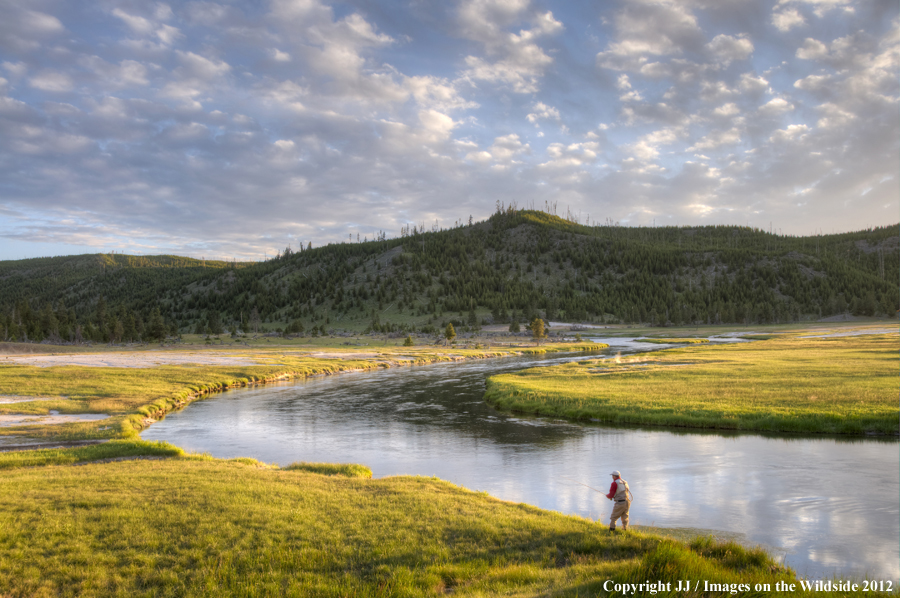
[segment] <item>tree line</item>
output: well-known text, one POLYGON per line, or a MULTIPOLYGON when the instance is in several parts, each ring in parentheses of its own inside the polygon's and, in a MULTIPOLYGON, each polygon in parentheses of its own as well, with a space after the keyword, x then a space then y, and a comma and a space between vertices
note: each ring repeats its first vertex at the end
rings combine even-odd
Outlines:
POLYGON ((115 342, 156 339, 188 332, 212 333, 277 327, 293 335, 363 323, 377 332, 441 331, 448 320, 471 329, 486 323, 530 323, 533 319, 636 323, 662 326, 699 323, 776 323, 841 314, 895 315, 900 301, 900 246, 897 225, 835 235, 785 236, 743 226, 659 227, 586 226, 542 212, 500 206, 488 220, 441 231, 406 230, 401 238, 337 244, 296 252, 289 249, 262 263, 217 262, 167 256, 141 257, 108 254, 0 262, 0 337, 7 340, 44 340, 115 342))

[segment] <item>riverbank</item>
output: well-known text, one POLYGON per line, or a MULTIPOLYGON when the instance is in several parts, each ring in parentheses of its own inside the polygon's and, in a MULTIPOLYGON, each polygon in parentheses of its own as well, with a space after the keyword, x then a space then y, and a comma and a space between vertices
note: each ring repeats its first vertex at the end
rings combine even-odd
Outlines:
POLYGON ((897 401, 898 333, 874 334, 864 332, 858 335, 814 337, 792 334, 742 344, 694 344, 621 360, 594 359, 492 377, 488 380, 485 399, 496 408, 520 412, 610 423, 818 434, 897 435, 899 411, 897 401))
MULTIPOLYGON (((496 499, 434 478, 406 477, 367 479, 356 469, 334 469, 335 475, 321 475, 305 469, 279 468, 248 459, 222 460, 187 454, 169 445, 142 442, 144 451, 156 450, 156 458, 56 466, 82 449, 58 451, 41 466, 29 460, 3 470, 6 483, 0 486, 0 594, 37 596, 178 595, 331 596, 432 596, 450 594, 465 596, 605 596, 604 583, 673 583, 689 578, 723 584, 798 584, 794 573, 778 564, 762 550, 700 538, 687 543, 639 531, 611 533, 600 523, 496 499)), ((113 441, 104 450, 133 451, 133 441, 113 441)), ((722 592, 671 592, 658 595, 717 596, 722 592)), ((752 589, 741 596, 769 595, 752 589)))
POLYGON ((0 393, 7 402, 0 402, 0 418, 5 417, 8 425, 0 425, 0 441, 14 445, 27 441, 58 442, 132 437, 173 410, 182 408, 195 400, 226 389, 345 372, 519 355, 559 352, 586 352, 606 348, 603 343, 580 342, 508 347, 468 348, 449 346, 391 347, 369 348, 318 345, 311 348, 199 348, 192 350, 181 347, 158 350, 105 350, 89 353, 83 351, 34 354, 11 353, 0 358, 0 393), (69 422, 48 424, 41 422, 65 420, 69 422))

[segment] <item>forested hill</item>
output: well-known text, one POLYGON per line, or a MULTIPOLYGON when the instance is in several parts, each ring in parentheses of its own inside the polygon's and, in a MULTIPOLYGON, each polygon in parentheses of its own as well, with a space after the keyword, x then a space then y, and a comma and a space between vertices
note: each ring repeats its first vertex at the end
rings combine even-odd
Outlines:
POLYGON ((580 225, 542 212, 502 209, 486 221, 441 231, 405 230, 400 238, 334 245, 283 254, 264 262, 240 263, 203 261, 172 256, 141 257, 113 254, 88 255, 0 262, 0 338, 8 340, 44 339, 112 341, 155 338, 180 332, 275 329, 318 334, 327 330, 434 331, 449 321, 472 328, 487 323, 527 322, 538 315, 546 320, 595 321, 672 325, 695 323, 774 323, 844 314, 895 316, 900 302, 900 225, 849 233, 806 237, 780 236, 753 228, 726 226, 638 228, 580 225))

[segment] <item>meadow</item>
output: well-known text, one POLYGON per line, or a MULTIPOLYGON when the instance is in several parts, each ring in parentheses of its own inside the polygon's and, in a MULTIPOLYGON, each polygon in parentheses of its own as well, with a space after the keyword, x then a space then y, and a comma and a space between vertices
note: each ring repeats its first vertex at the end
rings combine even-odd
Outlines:
MULTIPOLYGON (((590 520, 503 501, 433 478, 403 476, 368 480, 366 468, 301 464, 280 468, 248 459, 218 460, 154 442, 128 449, 133 440, 106 443, 122 453, 155 452, 155 456, 126 461, 52 465, 79 459, 70 453, 97 451, 95 447, 39 452, 4 470, 0 491, 0 596, 320 596, 605 596, 604 583, 672 582, 682 579, 708 579, 720 584, 797 582, 792 571, 778 564, 763 550, 701 536, 685 542, 638 530, 613 532, 590 520), (43 452, 53 453, 36 466, 43 452)), ((713 596, 720 592, 670 592, 658 595, 713 596)), ((750 590, 741 596, 764 596, 769 592, 750 590)))
MULTIPOLYGON (((688 579, 752 586, 741 596, 763 596, 779 581, 797 584, 796 574, 764 551, 698 533, 637 527, 613 534, 603 523, 500 500, 433 478, 403 476, 374 479, 365 465, 298 462, 281 468, 246 458, 224 460, 188 453, 173 445, 138 440, 137 433, 170 411, 224 388, 347 371, 551 351, 592 351, 604 346, 589 342, 517 346, 373 346, 320 339, 316 345, 265 341, 259 346, 204 347, 196 349, 197 361, 220 356, 235 360, 231 365, 186 364, 136 368, 0 364, 0 394, 39 398, 29 402, 0 404, 0 413, 108 413, 114 417, 100 422, 0 428, 0 432, 47 440, 112 439, 96 446, 0 452, 0 596, 608 596, 603 583, 672 582, 688 579)), ((896 334, 810 339, 791 334, 759 335, 770 340, 734 345, 695 343, 626 360, 602 360, 587 354, 580 362, 495 377, 489 381, 488 399, 501 407, 571 417, 626 421, 634 413, 658 425, 762 424, 808 430, 810 423, 836 425, 835 431, 896 433, 896 334), (515 402, 496 401, 498 388, 515 402)), ((54 347, 55 352, 106 359, 150 359, 194 350, 183 345, 165 350, 96 348, 91 352, 54 347)), ((722 592, 671 592, 660 596, 722 596, 722 592)), ((670 332, 674 339, 694 340, 683 330, 670 332)))
POLYGON ((751 343, 723 344, 699 343, 627 358, 593 359, 546 368, 536 368, 489 378, 485 399, 497 408, 528 413, 623 424, 825 434, 898 434, 898 337, 897 333, 813 338, 794 333, 769 337, 751 343))
MULTIPOLYGON (((259 346, 214 347, 179 345, 163 349, 134 348, 129 350, 101 348, 89 354, 79 348, 53 348, 50 357, 60 358, 60 364, 80 357, 92 359, 99 363, 116 362, 116 368, 79 365, 59 365, 40 367, 16 360, 0 361, 0 395, 28 399, 20 402, 0 403, 0 416, 18 414, 41 416, 54 411, 60 414, 106 414, 111 417, 102 420, 44 425, 38 424, 0 427, 0 435, 55 441, 62 440, 129 438, 174 409, 182 408, 193 400, 226 389, 275 381, 372 369, 407 366, 428 363, 563 351, 593 351, 606 345, 588 342, 493 346, 489 348, 478 343, 441 346, 430 345, 409 347, 364 345, 347 347, 331 338, 316 344, 263 344, 259 346), (167 363, 165 359, 175 357, 185 363, 167 363)), ((27 350, 34 345, 13 345, 27 350)))

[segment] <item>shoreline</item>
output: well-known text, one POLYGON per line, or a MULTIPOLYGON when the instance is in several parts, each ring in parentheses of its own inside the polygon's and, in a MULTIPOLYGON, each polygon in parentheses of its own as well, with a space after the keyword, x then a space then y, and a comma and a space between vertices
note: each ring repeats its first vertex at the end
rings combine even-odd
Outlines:
POLYGON ((900 435, 896 422, 896 333, 815 337, 795 335, 737 345, 726 345, 702 343, 655 352, 652 360, 643 360, 640 366, 588 361, 495 375, 488 378, 483 399, 494 408, 516 413, 563 418, 568 420, 669 429, 723 431, 866 439, 897 439, 900 435))
MULTIPOLYGON (((136 430, 137 434, 164 417, 168 413, 185 408, 194 401, 208 398, 214 394, 230 390, 260 386, 275 382, 285 382, 314 377, 356 372, 367 372, 379 369, 388 369, 394 367, 410 367, 420 365, 430 365, 438 363, 449 363, 480 359, 487 359, 522 356, 530 354, 580 352, 586 353, 607 348, 610 346, 602 342, 589 345, 580 344, 572 347, 548 347, 541 350, 525 350, 518 348, 507 352, 468 356, 464 355, 449 355, 445 358, 421 359, 405 359, 390 361, 379 361, 367 366, 347 368, 340 367, 336 370, 327 370, 305 374, 293 371, 250 381, 216 386, 189 394, 187 399, 173 404, 172 408, 155 411, 142 421, 145 425, 136 430)), ((337 358, 328 357, 323 361, 341 361, 337 358)))
MULTIPOLYGON (((348 352, 346 357, 340 357, 341 350, 331 349, 326 357, 317 357, 307 351, 289 351, 281 347, 267 347, 256 356, 257 362, 252 365, 242 363, 254 352, 243 349, 232 355, 217 350, 214 356, 215 367, 220 369, 231 365, 243 371, 223 379, 219 372, 211 372, 195 382, 164 392, 155 400, 134 405, 130 410, 113 416, 119 418, 119 432, 105 437, 55 438, 34 433, 49 428, 53 424, 4 428, 0 438, 13 436, 26 442, 20 444, 27 446, 31 440, 45 444, 134 437, 170 412, 184 408, 191 403, 223 391, 348 372, 362 372, 398 367, 553 353, 588 353, 609 348, 605 343, 582 342, 578 343, 550 343, 528 347, 477 349, 471 348, 418 346, 414 347, 386 347, 361 359, 358 351, 348 352), (222 364, 223 353, 243 362, 234 364, 222 364), (259 359, 286 361, 293 359, 295 364, 263 362, 259 359)), ((96 355, 101 366, 57 364, 51 367, 5 362, 0 364, 14 367, 35 368, 48 377, 58 374, 58 368, 74 368, 100 379, 103 373, 112 371, 131 382, 143 372, 165 367, 182 368, 203 366, 201 359, 193 363, 157 365, 145 368, 109 366, 112 356, 129 354, 121 352, 73 353, 82 362, 88 355, 96 355)), ((11 407, 48 399, 45 393, 29 401, 27 395, 16 395, 23 399, 6 409, 0 404, 0 412, 12 415, 29 415, 11 407)), ((153 353, 142 351, 138 354, 145 362, 153 360, 153 353)), ((101 393, 102 383, 98 381, 96 393, 101 393)), ((30 355, 24 359, 36 359, 40 356, 30 355)), ((0 451, 9 452, 0 444, 0 451)), ((95 399, 88 395, 84 401, 95 399)), ((115 394, 115 387, 108 392, 115 394)))

